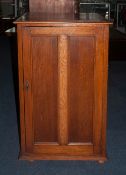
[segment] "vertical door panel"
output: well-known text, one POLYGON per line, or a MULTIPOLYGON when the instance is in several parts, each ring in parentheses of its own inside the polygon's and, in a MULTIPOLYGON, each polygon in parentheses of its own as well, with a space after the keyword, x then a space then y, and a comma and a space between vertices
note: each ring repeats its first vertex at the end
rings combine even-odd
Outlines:
POLYGON ((32 52, 32 88, 33 108, 33 114, 34 134, 34 141, 35 143, 39 142, 43 143, 44 142, 57 142, 57 87, 58 89, 57 82, 57 70, 58 66, 57 53, 57 37, 53 36, 35 36, 33 37, 32 38, 32 48, 31 46, 32 52))
POLYGON ((93 113, 94 91, 94 62, 95 50, 94 37, 92 36, 73 36, 69 37, 69 50, 68 77, 68 92, 69 108, 68 106, 69 112, 69 142, 76 143, 74 144, 81 143, 92 143, 93 141, 93 113))

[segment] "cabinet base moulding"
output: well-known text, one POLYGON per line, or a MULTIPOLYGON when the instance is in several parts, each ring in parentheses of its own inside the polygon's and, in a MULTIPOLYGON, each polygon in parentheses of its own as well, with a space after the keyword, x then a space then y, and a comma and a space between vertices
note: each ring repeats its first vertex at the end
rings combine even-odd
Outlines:
POLYGON ((25 155, 20 154, 19 156, 19 160, 26 160, 30 161, 37 160, 77 160, 92 161, 98 161, 98 163, 102 163, 101 164, 105 162, 106 160, 107 162, 107 156, 104 157, 100 156, 92 156, 94 155, 90 156, 72 156, 56 155, 42 155, 38 154, 40 155, 34 154, 23 154, 25 155))

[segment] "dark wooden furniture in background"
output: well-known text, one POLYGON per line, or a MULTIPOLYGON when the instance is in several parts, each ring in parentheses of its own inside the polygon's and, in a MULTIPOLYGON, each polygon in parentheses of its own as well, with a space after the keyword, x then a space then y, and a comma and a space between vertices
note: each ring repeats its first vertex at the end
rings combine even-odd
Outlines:
POLYGON ((21 149, 20 158, 32 160, 37 159, 55 159, 88 160, 106 161, 106 122, 107 100, 107 85, 108 63, 108 51, 109 23, 96 14, 86 14, 82 19, 66 14, 58 15, 29 13, 29 14, 23 16, 16 22, 18 34, 19 72, 20 104, 21 145, 21 149))
POLYGON ((34 12, 49 13, 59 13, 57 14, 61 13, 59 14, 63 13, 72 14, 78 13, 77 12, 79 9, 79 0, 41 0, 43 1, 39 0, 30 0, 29 2, 29 6, 30 12, 34 12))

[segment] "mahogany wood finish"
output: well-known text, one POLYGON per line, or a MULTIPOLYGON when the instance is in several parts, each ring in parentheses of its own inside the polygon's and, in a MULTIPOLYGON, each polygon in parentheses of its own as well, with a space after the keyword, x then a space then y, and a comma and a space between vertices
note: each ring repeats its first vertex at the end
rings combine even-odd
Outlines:
POLYGON ((108 45, 109 29, 109 23, 103 20, 101 22, 101 17, 95 14, 90 19, 79 19, 71 17, 67 18, 63 16, 57 20, 55 14, 49 21, 49 15, 44 19, 45 14, 41 14, 41 21, 38 14, 28 14, 27 16, 23 16, 17 21, 19 61, 19 70, 20 104, 21 145, 21 149, 20 158, 32 160, 38 159, 77 160, 98 160, 102 162, 106 160, 106 122, 107 100, 108 45))
POLYGON ((95 48, 95 40, 93 36, 70 36, 69 39, 69 62, 68 71, 69 69, 68 78, 68 102, 69 108, 68 106, 69 112, 69 128, 70 142, 74 143, 93 143, 93 119, 92 115, 93 113, 93 103, 94 99, 93 98, 94 94, 93 90, 94 84, 93 80, 94 72, 94 68, 95 48))
POLYGON ((50 14, 55 13, 57 14, 61 13, 59 14, 63 13, 72 14, 77 13, 79 4, 79 1, 77 0, 30 0, 29 2, 29 6, 30 12, 35 12, 48 13, 52 13, 50 14))
POLYGON ((32 57, 32 77, 33 87, 32 91, 33 105, 35 110, 33 110, 34 134, 35 143, 42 142, 57 142, 57 121, 58 117, 57 112, 57 97, 58 83, 57 85, 58 79, 58 58, 57 37, 53 36, 40 36, 36 37, 33 37, 31 43, 32 41, 32 48, 31 48, 33 52, 32 57))

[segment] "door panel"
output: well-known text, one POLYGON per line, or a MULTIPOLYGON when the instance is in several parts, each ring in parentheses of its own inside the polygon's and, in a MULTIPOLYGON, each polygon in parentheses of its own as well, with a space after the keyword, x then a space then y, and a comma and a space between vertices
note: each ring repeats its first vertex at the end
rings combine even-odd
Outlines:
POLYGON ((39 142, 43 143, 44 142, 57 142, 57 90, 58 87, 57 82, 57 74, 58 76, 57 70, 58 66, 57 45, 57 37, 49 36, 43 36, 37 37, 37 36, 32 38, 32 48, 31 46, 32 52, 32 73, 33 71, 32 78, 33 76, 32 83, 32 89, 33 95, 32 93, 33 103, 33 114, 34 134, 34 141, 35 143, 39 142))
POLYGON ((68 106, 69 112, 69 142, 75 143, 92 143, 93 141, 93 113, 94 91, 94 68, 95 48, 94 37, 88 36, 89 37, 83 36, 73 36, 69 37, 69 49, 68 74, 68 97, 69 103, 68 101, 69 107, 68 106))

